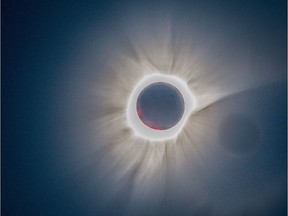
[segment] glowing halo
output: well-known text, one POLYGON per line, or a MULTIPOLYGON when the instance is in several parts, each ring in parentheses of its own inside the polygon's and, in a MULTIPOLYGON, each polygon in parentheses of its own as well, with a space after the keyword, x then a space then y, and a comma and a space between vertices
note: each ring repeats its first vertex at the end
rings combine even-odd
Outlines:
POLYGON ((134 132, 135 136, 152 141, 162 141, 176 138, 181 131, 190 115, 194 107, 196 107, 196 101, 194 96, 192 92, 184 81, 179 78, 175 76, 156 73, 157 74, 148 75, 142 78, 138 84, 134 88, 130 96, 128 101, 126 114, 128 123, 134 132), (137 113, 136 107, 137 99, 142 90, 149 85, 156 82, 165 82, 174 86, 179 90, 183 97, 184 101, 184 112, 179 122, 174 126, 166 130, 155 130, 151 128, 146 126, 140 119, 137 113))

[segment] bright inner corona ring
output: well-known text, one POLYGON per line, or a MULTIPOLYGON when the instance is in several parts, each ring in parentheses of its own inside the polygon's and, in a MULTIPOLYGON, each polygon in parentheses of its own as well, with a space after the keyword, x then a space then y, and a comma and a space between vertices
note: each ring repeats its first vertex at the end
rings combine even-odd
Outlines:
POLYGON ((135 136, 152 141, 162 141, 170 139, 175 139, 181 131, 189 117, 194 107, 196 107, 196 101, 192 92, 185 82, 176 76, 166 75, 157 73, 155 74, 145 76, 134 88, 129 98, 127 106, 127 117, 128 123, 134 132, 135 136), (146 118, 143 114, 143 111, 147 111, 146 118), (163 107, 163 112, 161 112, 161 107, 163 107), (143 107, 146 103, 147 108, 143 107))

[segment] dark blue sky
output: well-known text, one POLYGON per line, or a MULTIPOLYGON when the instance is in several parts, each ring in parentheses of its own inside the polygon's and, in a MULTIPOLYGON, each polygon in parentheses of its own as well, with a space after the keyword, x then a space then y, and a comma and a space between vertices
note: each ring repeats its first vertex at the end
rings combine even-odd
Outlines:
MULTIPOLYGON (((256 207, 255 214, 247 213, 242 209, 242 215, 256 215, 260 212, 268 216, 285 216, 287 207, 286 191, 287 159, 287 127, 286 58, 286 38, 287 34, 286 9, 286 1, 187 1, 135 1, 131 2, 127 1, 52 1, 2 0, 2 7, 2 105, 2 149, 1 154, 2 182, 2 216, 25 216, 104 215, 126 215, 122 213, 130 186, 126 183, 115 200, 105 205, 97 195, 93 200, 82 191, 78 178, 69 172, 64 175, 67 165, 62 158, 69 147, 61 130, 67 122, 63 122, 65 112, 62 103, 66 103, 62 93, 65 78, 68 72, 62 69, 68 64, 73 64, 73 57, 79 48, 79 39, 84 35, 83 31, 93 22, 97 33, 117 26, 117 13, 131 7, 144 7, 148 18, 150 9, 155 12, 163 5, 177 5, 176 13, 184 13, 189 25, 190 10, 208 11, 199 15, 202 19, 222 26, 218 23, 229 23, 236 20, 235 25, 229 24, 232 37, 248 40, 251 52, 251 61, 260 63, 251 69, 267 71, 274 74, 281 83, 269 85, 237 95, 234 99, 221 102, 219 107, 237 103, 251 105, 257 113, 257 117, 261 123, 261 138, 257 138, 257 127, 243 116, 231 116, 221 127, 225 134, 230 128, 230 120, 236 117, 237 127, 249 127, 256 131, 255 140, 259 139, 263 147, 260 153, 253 158, 248 158, 246 164, 237 164, 226 169, 232 175, 235 168, 249 166, 248 177, 243 179, 243 185, 253 183, 267 185, 272 175, 279 180, 279 189, 275 192, 273 200, 265 206, 263 212, 256 207), (244 31, 237 35, 239 28, 244 31), (250 174, 259 172, 259 175, 250 174)), ((157 212, 167 215, 188 215, 183 202, 171 205, 168 198, 157 212)), ((210 207, 200 210, 196 215, 211 215, 210 207)), ((224 146, 235 155, 242 154, 237 148, 224 146)), ((222 137, 226 144, 234 137, 222 137)), ((244 134, 233 134, 240 139, 244 134)), ((173 197, 173 192, 169 192, 167 196, 173 197)))

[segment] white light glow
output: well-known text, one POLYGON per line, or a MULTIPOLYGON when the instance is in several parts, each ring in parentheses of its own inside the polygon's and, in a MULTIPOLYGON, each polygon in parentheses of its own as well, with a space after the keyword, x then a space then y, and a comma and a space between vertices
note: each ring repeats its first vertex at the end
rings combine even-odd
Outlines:
MULTIPOLYGON (((66 92, 67 107, 65 111, 71 109, 67 123, 69 130, 69 149, 73 149, 71 155, 73 166, 82 168, 88 164, 90 178, 84 184, 88 192, 97 184, 97 189, 91 193, 93 197, 105 191, 104 198, 113 198, 122 190, 129 188, 128 215, 140 215, 141 209, 135 213, 130 207, 145 203, 145 207, 157 203, 172 188, 180 188, 188 194, 193 202, 201 197, 200 205, 206 197, 210 201, 210 188, 206 189, 208 184, 207 179, 214 179, 225 162, 226 152, 222 149, 218 134, 223 118, 231 114, 236 110, 247 109, 245 102, 231 103, 227 106, 221 105, 224 99, 263 83, 251 69, 246 47, 242 44, 231 47, 231 43, 227 44, 226 33, 218 35, 214 34, 213 26, 200 30, 193 25, 184 25, 180 18, 172 21, 168 19, 160 19, 153 18, 125 19, 124 34, 120 35, 117 29, 110 32, 104 32, 102 37, 88 31, 91 36, 83 38, 83 50, 78 52, 79 58, 67 70, 71 76, 66 92), (185 103, 184 112, 180 121, 174 126, 166 130, 154 130, 145 125, 138 116, 136 108, 137 99, 142 90, 151 83, 160 81, 168 83, 176 87, 182 95, 185 103)), ((202 25, 195 21, 196 27, 202 25)))
POLYGON ((184 81, 175 76, 160 74, 159 72, 154 74, 145 76, 134 88, 129 98, 127 106, 127 120, 130 126, 133 130, 136 136, 152 141, 162 141, 170 139, 176 138, 181 131, 193 109, 193 107, 196 107, 196 100, 192 92, 184 81), (182 117, 178 123, 174 126, 166 130, 155 130, 146 126, 140 119, 137 114, 136 107, 137 99, 142 90, 150 84, 155 82, 165 82, 170 84, 174 86, 179 90, 183 97, 185 103, 184 112, 182 117))

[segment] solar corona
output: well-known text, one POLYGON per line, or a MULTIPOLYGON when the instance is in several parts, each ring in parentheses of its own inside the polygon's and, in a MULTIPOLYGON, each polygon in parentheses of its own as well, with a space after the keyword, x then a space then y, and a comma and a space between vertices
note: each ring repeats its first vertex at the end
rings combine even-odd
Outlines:
POLYGON ((161 141, 176 138, 181 131, 191 112, 196 103, 192 92, 183 80, 175 76, 160 74, 156 73, 145 77, 136 85, 130 97, 127 107, 127 118, 130 126, 133 130, 136 136, 153 141, 161 141))

